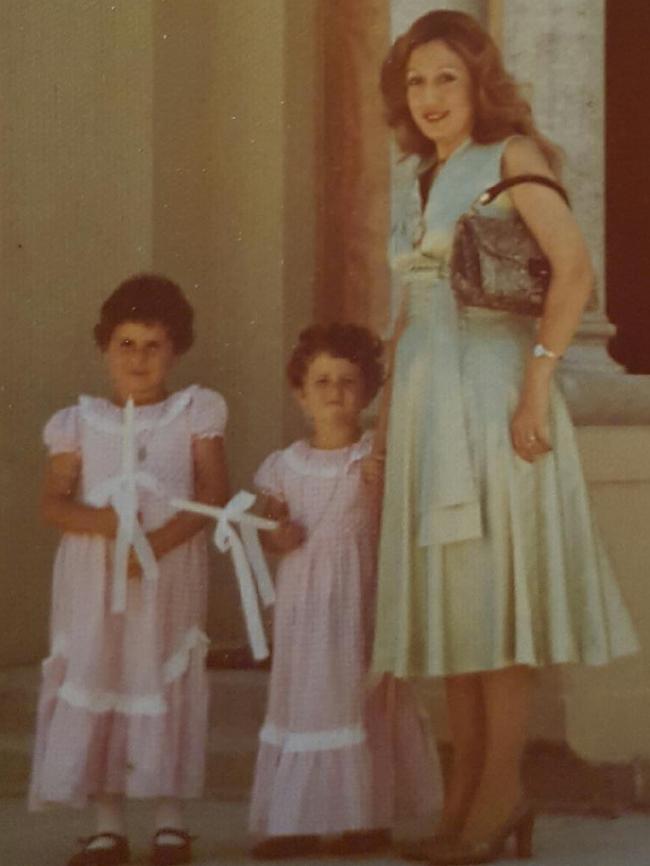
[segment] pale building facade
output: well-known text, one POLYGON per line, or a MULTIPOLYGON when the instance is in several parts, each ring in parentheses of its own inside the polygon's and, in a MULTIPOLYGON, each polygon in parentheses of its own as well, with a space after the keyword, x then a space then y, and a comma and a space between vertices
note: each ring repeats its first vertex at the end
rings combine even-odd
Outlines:
MULTIPOLYGON (((650 737, 640 720, 650 718, 650 585, 644 576, 650 556, 650 429, 636 423, 649 417, 620 411, 622 396, 639 391, 608 361, 604 346, 611 329, 605 315, 603 153, 604 0, 468 0, 452 3, 415 0, 197 0, 184 4, 159 0, 53 4, 43 0, 5 0, 0 6, 0 82, 11 121, 3 123, 0 166, 2 307, 5 337, 1 342, 3 419, 1 461, 4 603, 0 612, 0 667, 35 663, 46 651, 49 584, 55 536, 39 525, 35 510, 43 455, 39 431, 53 411, 103 387, 101 364, 91 338, 101 300, 129 273, 155 269, 181 282, 196 308, 198 340, 175 377, 179 385, 195 381, 222 391, 232 409, 228 442, 234 489, 247 485, 261 458, 295 434, 300 422, 284 383, 284 360, 299 329, 314 318, 355 318, 382 328, 387 319, 390 293, 384 254, 391 199, 391 156, 377 91, 378 64, 392 37, 423 12, 441 6, 467 10, 492 29, 514 74, 529 87, 540 126, 567 151, 566 179, 596 263, 599 301, 586 317, 565 381, 580 421, 589 423, 579 433, 596 511, 644 645, 642 655, 604 671, 545 676, 536 721, 538 736, 568 740, 594 760, 650 758, 650 737), (563 690, 581 689, 583 711, 566 717, 563 690), (635 425, 601 426, 612 419, 635 425)), ((237 644, 244 638, 235 590, 226 564, 215 559, 209 635, 220 644, 237 644)))

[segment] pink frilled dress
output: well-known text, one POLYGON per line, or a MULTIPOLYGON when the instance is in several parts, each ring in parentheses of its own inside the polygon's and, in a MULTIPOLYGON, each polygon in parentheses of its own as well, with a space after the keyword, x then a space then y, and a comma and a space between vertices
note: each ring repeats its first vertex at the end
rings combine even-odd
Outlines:
MULTIPOLYGON (((207 574, 207 547, 203 531, 161 558, 157 581, 129 580, 125 613, 111 613, 113 543, 97 535, 67 533, 63 537, 54 563, 50 655, 44 662, 30 796, 32 809, 54 802, 82 806, 95 794, 122 794, 133 797, 194 797, 202 794, 207 720, 207 684, 204 661, 208 642, 204 632, 207 574)), ((138 488, 138 507, 145 532, 166 523, 174 514, 167 497, 193 497, 192 439, 223 436, 227 415, 226 403, 218 393, 192 385, 159 403, 135 408, 136 470, 154 480, 158 492, 138 488)), ((105 399, 81 397, 78 404, 56 413, 45 427, 44 438, 50 453, 78 452, 82 461, 79 500, 91 502, 98 489, 120 473, 122 411, 105 399)))
POLYGON ((261 732, 250 814, 251 832, 261 836, 340 833, 354 830, 391 827, 397 818, 432 813, 439 801, 440 789, 437 760, 410 685, 387 676, 370 681, 367 672, 372 639, 378 510, 360 479, 360 460, 370 452, 371 438, 367 433, 358 443, 340 450, 315 450, 302 440, 266 458, 254 480, 259 489, 288 505, 291 519, 306 528, 305 544, 282 558, 277 575, 273 657, 267 715, 261 732))

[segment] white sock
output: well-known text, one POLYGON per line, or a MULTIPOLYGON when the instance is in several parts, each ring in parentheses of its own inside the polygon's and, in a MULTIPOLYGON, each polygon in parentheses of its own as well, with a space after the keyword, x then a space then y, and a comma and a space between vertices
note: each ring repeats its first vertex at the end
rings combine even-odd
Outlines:
MULTIPOLYGON (((157 828, 170 828, 181 830, 185 830, 185 822, 181 803, 176 799, 164 799, 160 800, 156 812, 156 819, 155 823, 157 828)), ((174 834, 168 834, 162 834, 157 837, 157 843, 163 845, 182 845, 184 841, 174 834)))
MULTIPOLYGON (((125 828, 123 806, 123 798, 118 795, 105 795, 95 799, 96 819, 96 834, 113 833, 119 835, 125 835, 125 828)), ((114 839, 101 837, 88 845, 89 849, 102 849, 111 848, 116 844, 114 839)))

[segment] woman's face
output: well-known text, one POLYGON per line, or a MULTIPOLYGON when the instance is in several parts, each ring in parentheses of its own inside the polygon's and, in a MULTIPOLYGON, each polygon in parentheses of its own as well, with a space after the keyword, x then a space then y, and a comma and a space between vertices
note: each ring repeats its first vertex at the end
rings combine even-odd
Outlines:
POLYGON ((407 103, 415 125, 425 137, 435 144, 439 159, 445 160, 472 132, 474 121, 474 108, 472 96, 472 83, 469 70, 464 60, 441 40, 435 40, 418 46, 411 52, 406 69, 406 89, 407 103))

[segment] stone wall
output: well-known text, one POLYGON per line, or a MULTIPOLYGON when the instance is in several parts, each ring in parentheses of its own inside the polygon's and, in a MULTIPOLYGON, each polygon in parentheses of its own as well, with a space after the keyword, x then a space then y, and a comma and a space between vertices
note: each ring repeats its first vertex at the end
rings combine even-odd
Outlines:
MULTIPOLYGON (((53 411, 74 401, 80 392, 101 393, 104 383, 101 363, 91 340, 101 300, 127 275, 147 268, 162 271, 181 282, 197 310, 197 344, 177 368, 175 386, 197 381, 223 391, 232 409, 228 444, 234 487, 250 483, 250 475, 261 458, 295 432, 296 415, 286 393, 282 367, 297 330, 312 317, 315 244, 316 131, 320 94, 315 0, 239 0, 235 3, 194 0, 191 4, 155 0, 51 3, 47 0, 7 0, 0 6, 0 78, 5 114, 0 133, 2 318, 6 336, 0 345, 3 420, 0 471, 3 539, 1 566, 6 595, 0 614, 0 665, 27 663, 45 654, 52 554, 57 536, 39 525, 36 505, 44 456, 40 440, 42 426, 53 411)), ((224 561, 215 566, 210 619, 210 635, 218 641, 239 642, 243 635, 237 600, 224 561)))

